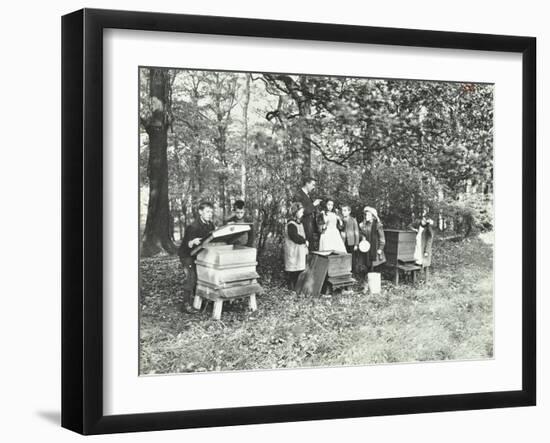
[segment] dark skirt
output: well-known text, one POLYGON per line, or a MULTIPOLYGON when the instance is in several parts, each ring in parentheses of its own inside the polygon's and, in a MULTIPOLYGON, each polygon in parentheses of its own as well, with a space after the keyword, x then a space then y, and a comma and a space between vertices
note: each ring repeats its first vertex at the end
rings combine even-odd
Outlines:
POLYGON ((379 257, 376 253, 374 258, 371 254, 371 251, 369 251, 365 253, 361 252, 358 252, 358 266, 361 273, 373 272, 374 268, 380 265, 386 261, 383 255, 379 257))

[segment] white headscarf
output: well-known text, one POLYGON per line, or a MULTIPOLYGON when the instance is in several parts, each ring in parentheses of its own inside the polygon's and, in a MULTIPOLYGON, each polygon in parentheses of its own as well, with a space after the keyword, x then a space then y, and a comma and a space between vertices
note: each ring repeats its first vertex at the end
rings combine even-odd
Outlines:
POLYGON ((372 207, 368 206, 365 206, 367 207, 364 207, 364 212, 368 212, 372 214, 375 220, 378 220, 378 215, 376 209, 372 207))

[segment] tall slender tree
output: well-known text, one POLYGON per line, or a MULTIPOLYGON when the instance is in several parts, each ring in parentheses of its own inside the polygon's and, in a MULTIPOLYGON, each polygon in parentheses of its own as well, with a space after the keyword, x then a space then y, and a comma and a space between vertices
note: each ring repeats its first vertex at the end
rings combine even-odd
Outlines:
POLYGON ((214 146, 218 157, 218 198, 220 207, 222 211, 222 216, 225 220, 226 214, 227 195, 229 175, 229 166, 231 159, 232 153, 228 145, 229 130, 232 122, 232 118, 231 114, 237 103, 238 75, 214 72, 209 80, 209 86, 212 95, 212 99, 208 106, 210 117, 210 121, 214 129, 212 140, 214 146))
POLYGON ((170 234, 170 213, 168 191, 168 164, 167 160, 168 132, 170 125, 170 105, 171 73, 168 69, 150 68, 148 72, 149 78, 149 97, 142 105, 140 115, 141 123, 149 138, 149 153, 147 175, 149 183, 149 196, 146 223, 142 241, 141 256, 152 256, 163 250, 171 254, 175 253, 175 247, 170 234))
POLYGON ((246 200, 247 167, 246 165, 247 159, 249 138, 248 119, 248 113, 250 98, 251 74, 246 74, 244 100, 243 110, 244 138, 242 158, 241 167, 241 197, 246 200))

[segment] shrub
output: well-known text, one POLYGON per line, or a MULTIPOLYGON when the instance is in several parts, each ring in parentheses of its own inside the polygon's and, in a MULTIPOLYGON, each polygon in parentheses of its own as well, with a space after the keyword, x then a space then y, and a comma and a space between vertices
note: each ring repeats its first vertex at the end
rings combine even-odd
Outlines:
POLYGON ((446 202, 442 207, 442 212, 447 217, 451 218, 453 222, 453 228, 455 232, 463 234, 466 237, 482 232, 493 230, 493 208, 491 195, 475 193, 461 196, 461 200, 446 202))
POLYGON ((406 228, 414 218, 426 210, 433 212, 438 205, 438 192, 441 186, 434 177, 402 161, 389 164, 374 165, 366 171, 362 178, 359 191, 361 199, 364 205, 372 206, 376 208, 385 227, 400 229, 406 228))

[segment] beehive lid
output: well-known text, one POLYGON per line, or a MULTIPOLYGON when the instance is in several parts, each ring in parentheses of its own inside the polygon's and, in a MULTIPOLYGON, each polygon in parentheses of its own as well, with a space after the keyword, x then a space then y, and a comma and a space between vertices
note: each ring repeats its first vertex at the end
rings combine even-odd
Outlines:
POLYGON ((347 252, 332 250, 325 250, 321 251, 312 251, 312 253, 317 255, 324 256, 344 255, 348 255, 348 253, 347 252))
POLYGON ((201 250, 207 246, 210 242, 215 241, 222 241, 226 238, 236 234, 239 234, 245 232, 250 231, 251 227, 251 223, 229 223, 214 230, 201 244, 196 247, 191 251, 191 255, 195 255, 201 250))

